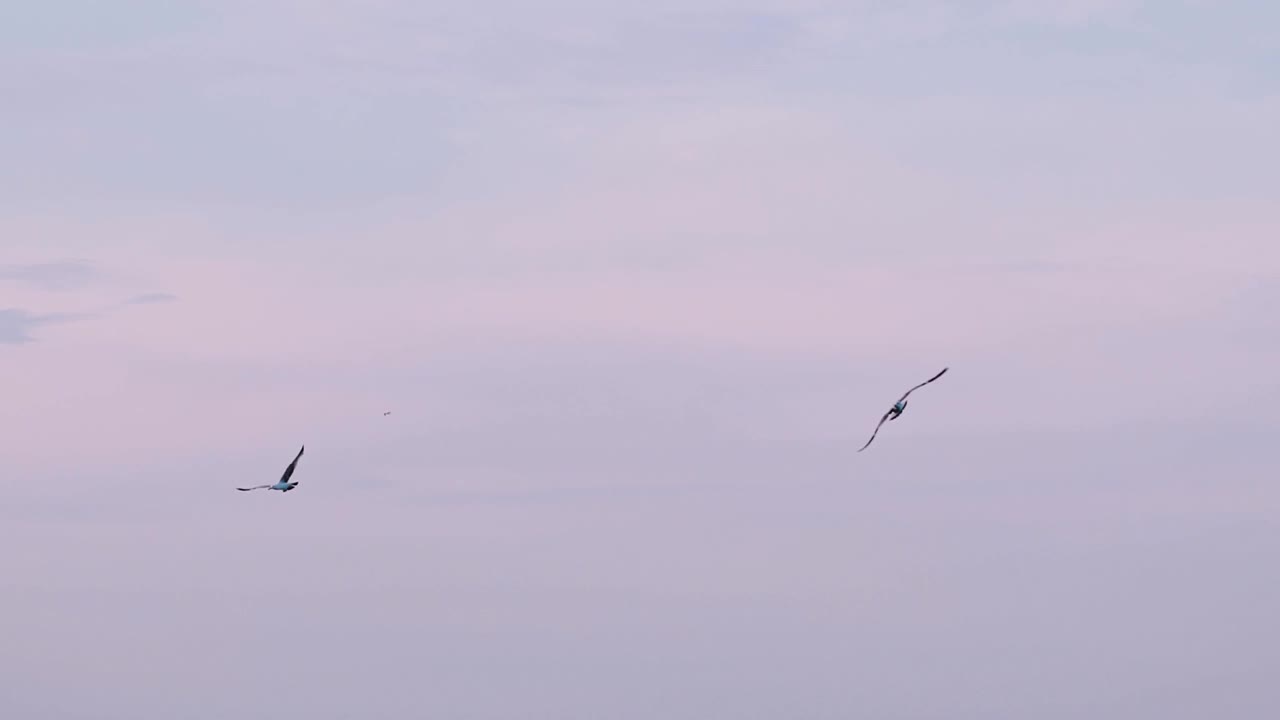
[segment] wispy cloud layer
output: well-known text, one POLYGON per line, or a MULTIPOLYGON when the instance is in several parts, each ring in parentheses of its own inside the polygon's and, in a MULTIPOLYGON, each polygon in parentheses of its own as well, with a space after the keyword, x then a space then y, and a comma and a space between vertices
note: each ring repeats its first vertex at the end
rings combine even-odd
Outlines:
POLYGON ((35 314, 25 310, 10 308, 0 310, 0 344, 24 344, 35 340, 31 333, 39 327, 82 319, 82 315, 64 314, 35 314))
POLYGON ((162 304, 174 302, 178 299, 176 295, 165 293, 148 293, 135 296, 126 301, 127 304, 136 305, 162 304))
POLYGON ((14 265, 0 265, 0 281, 12 281, 27 284, 40 289, 58 291, 81 289, 100 277, 98 270, 88 262, 76 260, 67 260, 41 263, 14 265))

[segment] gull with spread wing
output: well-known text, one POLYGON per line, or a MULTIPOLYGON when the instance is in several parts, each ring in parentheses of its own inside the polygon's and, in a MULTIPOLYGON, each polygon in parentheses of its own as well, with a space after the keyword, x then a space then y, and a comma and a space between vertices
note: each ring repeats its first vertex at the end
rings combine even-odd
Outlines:
POLYGON ((302 456, 305 447, 304 445, 298 454, 285 470, 280 480, 274 484, 268 484, 245 488, 239 486, 236 490, 245 491, 260 489, 278 490, 283 492, 287 492, 297 487, 299 483, 290 481, 299 460, 302 456))
POLYGON ((945 368, 932 378, 913 387, 904 394, 885 414, 877 425, 871 437, 863 447, 858 450, 858 453, 866 449, 876 437, 880 428, 885 422, 894 420, 901 416, 907 405, 907 397, 916 390, 938 379, 949 369, 945 368))

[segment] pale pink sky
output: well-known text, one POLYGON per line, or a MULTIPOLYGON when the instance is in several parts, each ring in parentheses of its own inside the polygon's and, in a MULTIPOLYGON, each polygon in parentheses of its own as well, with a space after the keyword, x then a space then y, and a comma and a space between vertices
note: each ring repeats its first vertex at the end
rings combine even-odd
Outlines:
POLYGON ((7 100, 0 163, 0 360, 10 381, 0 412, 6 501, 1 506, 0 716, 19 718, 698 718, 1261 718, 1276 712, 1278 510, 1272 469, 1280 264, 1274 189, 1280 186, 1277 9, 1250 2, 1155 4, 1115 0, 862 3, 693 0, 640 3, 155 2, 18 4, 0 17, 0 88, 7 100), (854 452, 899 393, 948 364, 952 369, 861 455, 854 452), (298 492, 242 494, 233 486, 273 481, 303 442, 298 492))

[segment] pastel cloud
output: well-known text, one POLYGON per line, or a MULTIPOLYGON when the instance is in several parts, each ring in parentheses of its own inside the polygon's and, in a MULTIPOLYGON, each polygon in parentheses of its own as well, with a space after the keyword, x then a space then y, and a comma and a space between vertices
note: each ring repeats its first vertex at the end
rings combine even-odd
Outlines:
POLYGON ((42 326, 66 322, 77 319, 77 316, 61 314, 35 314, 22 309, 0 309, 0 344, 24 344, 35 340, 31 333, 42 326))
POLYGON ((67 260, 29 264, 9 265, 0 265, 0 281, 15 281, 46 290, 70 290, 82 288, 98 278, 98 271, 86 261, 67 260))
POLYGON ((173 302, 177 300, 177 296, 169 293, 147 293, 132 297, 125 302, 128 304, 139 305, 160 304, 173 302))

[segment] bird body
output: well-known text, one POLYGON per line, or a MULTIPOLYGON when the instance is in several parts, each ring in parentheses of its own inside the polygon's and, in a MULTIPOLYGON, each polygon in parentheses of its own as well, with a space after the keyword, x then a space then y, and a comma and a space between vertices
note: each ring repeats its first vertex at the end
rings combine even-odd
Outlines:
POLYGON ((906 408, 908 403, 907 398, 912 392, 936 380, 946 373, 949 368, 945 368, 931 378, 911 388, 884 414, 867 442, 858 452, 865 450, 875 438, 881 426, 887 421, 895 420, 902 415, 906 408))
POLYGON ((251 487, 236 487, 240 491, 248 491, 260 489, 277 490, 283 492, 287 492, 297 487, 299 483, 295 481, 290 481, 299 460, 302 456, 305 449, 304 445, 298 454, 285 470, 279 481, 274 484, 267 484, 251 487))

